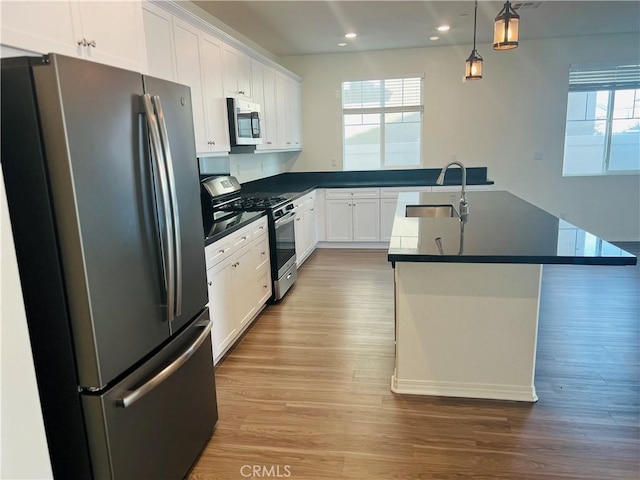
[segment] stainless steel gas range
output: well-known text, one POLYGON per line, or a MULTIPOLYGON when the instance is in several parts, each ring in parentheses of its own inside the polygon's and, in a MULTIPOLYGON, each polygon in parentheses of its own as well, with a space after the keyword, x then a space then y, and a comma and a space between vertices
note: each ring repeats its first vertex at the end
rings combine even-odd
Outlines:
POLYGON ((210 204, 204 208, 205 220, 211 231, 220 231, 234 224, 242 212, 267 211, 270 246, 271 273, 274 294, 273 301, 279 301, 291 287, 297 278, 295 247, 295 230, 294 225, 295 215, 292 197, 285 195, 277 196, 267 193, 254 193, 247 195, 242 194, 240 185, 236 178, 231 176, 220 176, 206 179, 201 182, 210 197, 210 204))

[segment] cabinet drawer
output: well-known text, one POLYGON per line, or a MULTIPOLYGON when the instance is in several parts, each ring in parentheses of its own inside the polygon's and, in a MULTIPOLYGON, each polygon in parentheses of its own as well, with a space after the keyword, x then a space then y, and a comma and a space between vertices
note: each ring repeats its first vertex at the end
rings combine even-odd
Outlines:
POLYGON ((256 269, 262 268, 269 261, 270 257, 269 246, 269 242, 268 235, 264 234, 265 235, 255 238, 252 244, 253 253, 254 257, 253 261, 256 266, 256 269))
POLYGON ((326 189, 326 199, 364 198, 379 198, 380 194, 380 188, 368 188, 346 189, 326 189))
POLYGON ((236 251, 241 248, 245 245, 249 244, 253 235, 252 233, 253 229, 253 224, 250 224, 231 234, 230 236, 234 251, 236 251))
POLYGON ((208 269, 214 266, 218 263, 226 258, 231 255, 232 251, 232 245, 230 237, 226 237, 211 244, 205 247, 206 268, 208 269))
POLYGON ((252 224, 252 235, 255 237, 262 234, 267 232, 267 217, 265 216, 266 217, 262 217, 257 221, 252 224))
POLYGON ((381 188, 380 198, 398 198, 399 193, 406 192, 431 192, 433 187, 427 186, 407 186, 405 187, 385 187, 381 188))

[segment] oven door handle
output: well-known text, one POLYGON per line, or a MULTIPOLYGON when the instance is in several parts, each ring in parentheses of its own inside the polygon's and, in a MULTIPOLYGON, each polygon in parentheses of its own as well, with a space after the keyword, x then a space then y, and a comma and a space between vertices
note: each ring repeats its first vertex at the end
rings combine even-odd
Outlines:
POLYGON ((294 211, 283 216, 276 220, 275 220, 274 224, 278 227, 286 224, 292 222, 295 218, 296 214, 294 211))

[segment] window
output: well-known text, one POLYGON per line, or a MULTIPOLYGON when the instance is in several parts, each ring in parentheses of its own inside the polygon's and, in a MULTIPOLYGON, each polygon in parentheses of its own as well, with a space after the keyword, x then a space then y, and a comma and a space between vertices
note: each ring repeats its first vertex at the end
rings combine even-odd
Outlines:
POLYGON ((572 66, 570 72, 565 138, 563 175, 592 175, 640 171, 640 65, 628 65, 600 66, 590 65, 572 66))
POLYGON ((420 151, 422 128, 422 77, 417 77, 361 81, 347 81, 342 84, 343 130, 343 170, 372 170, 420 165, 420 151))

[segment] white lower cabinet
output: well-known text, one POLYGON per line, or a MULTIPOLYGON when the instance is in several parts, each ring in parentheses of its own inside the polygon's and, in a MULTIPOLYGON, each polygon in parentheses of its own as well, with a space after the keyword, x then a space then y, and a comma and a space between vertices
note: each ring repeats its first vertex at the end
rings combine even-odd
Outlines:
POLYGON ((380 203, 381 232, 381 241, 388 242, 390 241, 397 204, 397 197, 395 198, 381 198, 380 203))
POLYGON ((213 322, 212 334, 214 363, 218 362, 226 352, 233 345, 271 296, 272 290, 269 254, 269 244, 266 216, 206 247, 207 275, 210 316, 213 322))
POLYGON ((325 206, 326 218, 326 240, 330 242, 380 242, 380 209, 379 188, 367 188, 365 189, 327 189, 325 206))
POLYGON ((295 241, 296 263, 299 268, 314 250, 318 241, 316 221, 317 217, 316 210, 316 190, 307 194, 294 201, 294 205, 296 214, 295 227, 295 241))

